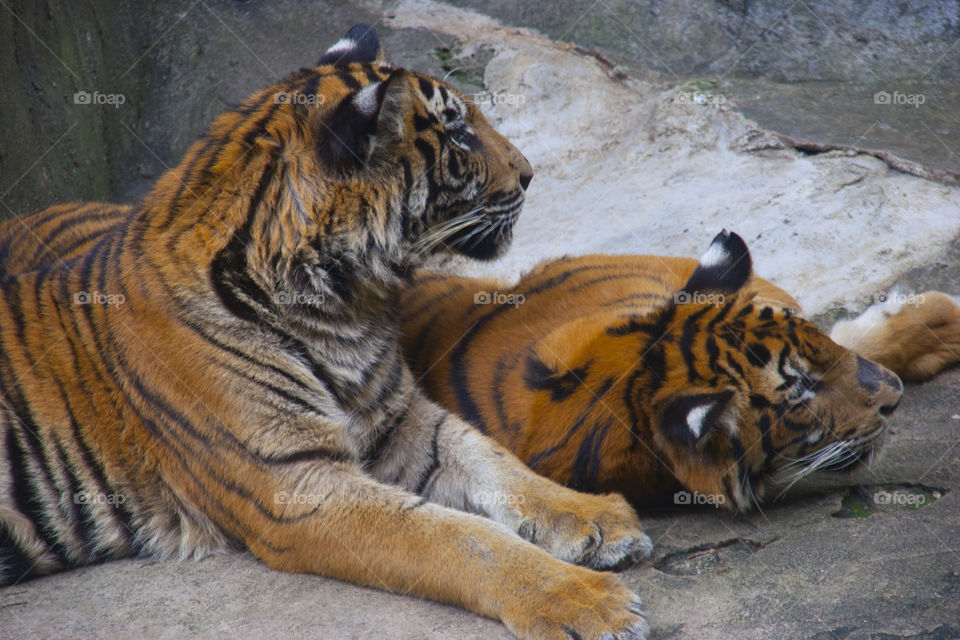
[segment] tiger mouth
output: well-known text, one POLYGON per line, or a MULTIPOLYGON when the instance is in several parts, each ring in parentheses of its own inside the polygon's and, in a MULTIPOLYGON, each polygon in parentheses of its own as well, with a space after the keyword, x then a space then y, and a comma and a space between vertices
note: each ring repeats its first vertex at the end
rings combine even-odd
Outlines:
POLYGON ((846 453, 835 460, 827 462, 815 470, 832 473, 838 473, 851 472, 861 466, 870 466, 879 454, 885 442, 888 431, 884 421, 871 433, 853 440, 841 441, 846 447, 846 453))
POLYGON ((491 260, 503 254, 512 242, 513 228, 522 208, 524 197, 522 193, 510 201, 495 207, 487 206, 481 215, 471 224, 459 230, 448 238, 445 243, 450 249, 479 260, 491 260))
POLYGON ((821 472, 828 473, 850 473, 861 467, 871 467, 881 454, 888 432, 886 419, 881 419, 871 431, 859 437, 834 441, 799 458, 786 458, 787 464, 749 474, 745 479, 741 479, 743 501, 736 501, 740 510, 749 509, 752 501, 757 503, 770 491, 780 490, 775 495, 775 499, 781 498, 796 484, 807 477, 821 472))

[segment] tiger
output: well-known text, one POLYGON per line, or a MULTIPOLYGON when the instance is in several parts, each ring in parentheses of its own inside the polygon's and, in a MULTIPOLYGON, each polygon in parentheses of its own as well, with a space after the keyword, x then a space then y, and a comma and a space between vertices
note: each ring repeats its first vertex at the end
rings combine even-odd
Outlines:
POLYGON ((798 303, 788 293, 753 274, 751 254, 741 236, 724 230, 699 259, 645 255, 590 255, 545 261, 513 283, 422 271, 405 293, 401 321, 406 357, 430 398, 503 444, 536 472, 580 491, 623 493, 635 507, 665 507, 699 494, 712 505, 743 512, 816 470, 848 470, 872 460, 886 438, 886 419, 899 404, 904 386, 896 373, 916 382, 957 361, 960 353, 960 308, 946 295, 931 291, 915 298, 923 304, 872 310, 856 321, 837 323, 832 339, 802 315, 798 303))
POLYGON ((162 175, 141 202, 131 205, 72 202, 0 224, 0 440, 0 576, 6 585, 68 568, 132 556, 186 559, 240 549, 279 571, 315 574, 454 604, 503 622, 517 638, 543 640, 571 638, 643 640, 650 630, 641 600, 614 571, 649 556, 653 545, 623 496, 579 493, 533 472, 509 451, 424 396, 402 355, 398 322, 404 290, 425 260, 450 254, 487 261, 505 252, 534 171, 526 158, 488 123, 470 98, 439 79, 386 64, 376 33, 367 25, 356 25, 311 67, 294 72, 218 117, 175 167, 162 175))

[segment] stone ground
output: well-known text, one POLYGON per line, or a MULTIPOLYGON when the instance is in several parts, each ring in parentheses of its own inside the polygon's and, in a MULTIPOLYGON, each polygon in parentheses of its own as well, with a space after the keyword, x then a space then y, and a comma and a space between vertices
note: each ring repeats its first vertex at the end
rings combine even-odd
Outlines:
MULTIPOLYGON (((133 200, 177 157, 215 114, 289 70, 308 63, 354 21, 375 23, 394 62, 450 78, 470 93, 494 91, 508 100, 488 108, 492 119, 527 151, 538 171, 512 256, 498 267, 507 275, 546 255, 593 250, 695 254, 724 223, 745 229, 761 273, 783 285, 824 321, 862 307, 878 291, 894 283, 960 294, 960 195, 950 172, 960 171, 955 104, 960 65, 960 13, 955 2, 910 3, 681 1, 513 2, 497 1, 325 3, 182 1, 105 11, 91 4, 12 2, 0 9, 0 87, 0 109, 7 134, 0 154, 0 216, 71 199, 133 200), (779 142, 772 132, 832 145, 885 150, 942 174, 940 183, 904 175, 872 155, 853 152, 801 153, 779 142), (76 107, 71 96, 81 90, 122 93, 128 101, 114 111, 76 107), (620 225, 566 213, 556 200, 589 203, 620 225), (877 104, 877 91, 925 97, 922 106, 877 104), (613 234, 570 232, 577 226, 613 227, 613 234), (620 184, 610 189, 601 178, 619 171, 620 184)), ((933 640, 960 637, 960 369, 907 388, 884 459, 872 470, 809 481, 757 513, 741 516, 693 506, 640 514, 656 546, 652 560, 622 574, 650 609, 653 637, 678 639, 933 640)), ((320 578, 276 573, 244 553, 179 563, 136 559, 81 569, 0 590, 0 633, 10 638, 134 637, 509 638, 503 626, 451 607, 320 578)))

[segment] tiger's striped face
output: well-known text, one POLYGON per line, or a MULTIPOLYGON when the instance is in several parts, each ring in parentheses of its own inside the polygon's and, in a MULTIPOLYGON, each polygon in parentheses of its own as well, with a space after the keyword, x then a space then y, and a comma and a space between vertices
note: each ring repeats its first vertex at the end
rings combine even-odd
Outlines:
POLYGON ((328 202, 332 199, 311 197, 330 193, 333 201, 351 205, 358 200, 366 218, 313 228, 316 234, 362 226, 385 253, 410 261, 432 252, 450 250, 478 259, 492 259, 508 248, 533 170, 522 154, 491 127, 475 104, 455 88, 429 76, 383 65, 379 52, 371 59, 372 47, 364 47, 361 41, 343 40, 324 54, 316 68, 298 72, 263 93, 280 97, 269 134, 289 168, 288 179, 298 212, 309 219, 316 210, 315 202, 328 202))
POLYGON ((900 399, 903 386, 895 374, 834 343, 817 327, 778 302, 757 296, 750 286, 750 257, 741 239, 734 234, 718 237, 683 290, 653 321, 663 327, 663 334, 646 346, 631 399, 635 410, 650 416, 655 440, 686 489, 708 493, 722 492, 733 507, 747 509, 771 488, 785 489, 812 471, 846 470, 861 461, 869 461, 884 439, 886 416, 893 412, 900 399))

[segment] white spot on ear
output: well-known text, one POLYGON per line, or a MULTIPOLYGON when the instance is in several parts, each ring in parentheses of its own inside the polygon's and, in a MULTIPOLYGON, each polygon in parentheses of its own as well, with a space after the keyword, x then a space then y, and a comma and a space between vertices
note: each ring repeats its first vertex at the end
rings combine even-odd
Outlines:
POLYGON ((344 53, 355 47, 358 43, 354 40, 349 38, 342 38, 328 48, 324 55, 327 55, 333 53, 344 53))
POLYGON ((377 92, 380 82, 376 82, 368 85, 357 92, 353 99, 354 106, 363 114, 367 116, 371 116, 376 113, 378 107, 377 96, 377 92))
POLYGON ((700 257, 699 264, 704 267, 708 268, 720 265, 729 264, 733 257, 725 250, 723 244, 719 242, 712 243, 707 251, 700 257))
POLYGON ((711 408, 709 405, 704 405, 693 408, 689 411, 687 417, 687 425, 696 438, 699 438, 703 429, 705 419, 711 408))

